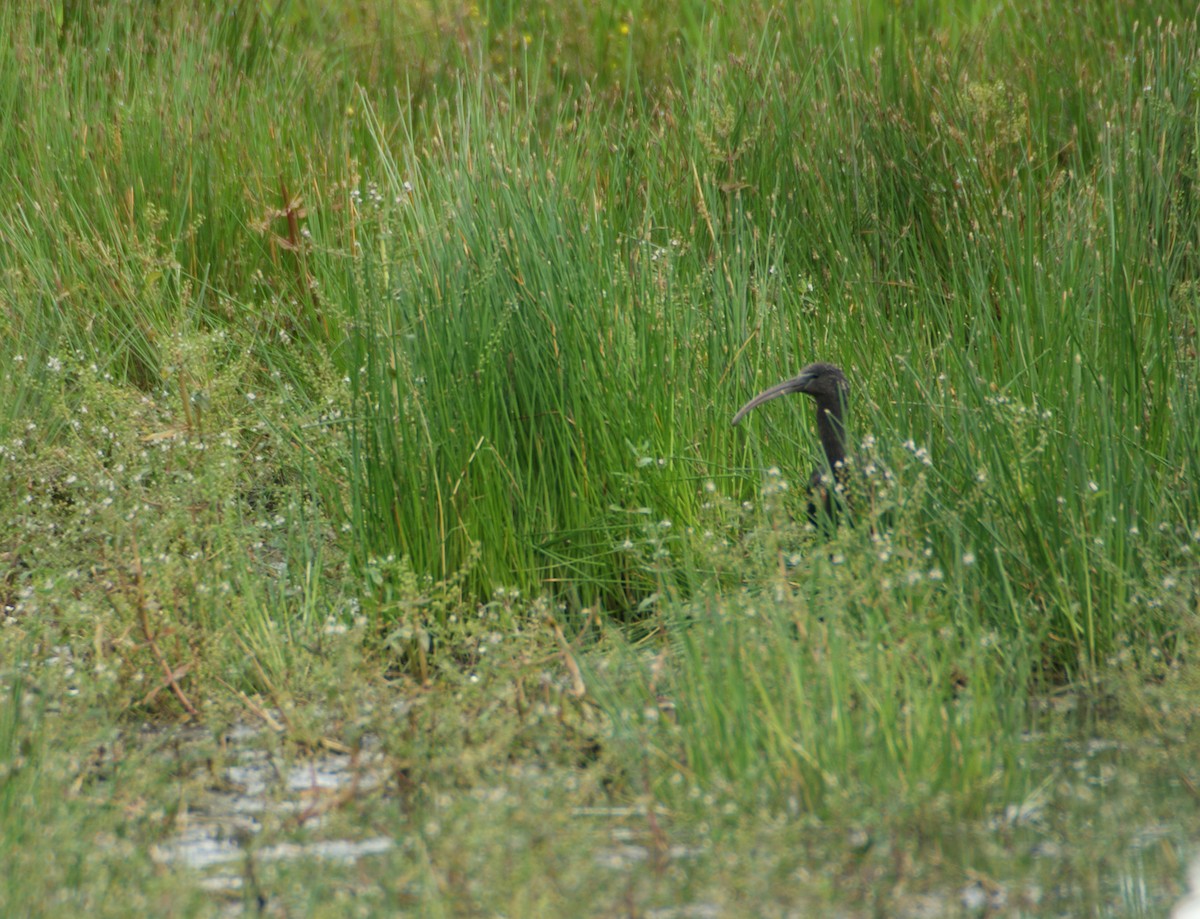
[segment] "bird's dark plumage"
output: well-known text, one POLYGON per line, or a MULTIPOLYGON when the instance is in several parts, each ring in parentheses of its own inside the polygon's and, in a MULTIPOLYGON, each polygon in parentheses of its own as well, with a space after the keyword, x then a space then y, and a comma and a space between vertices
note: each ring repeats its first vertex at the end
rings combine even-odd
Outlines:
POLYGON ((827 465, 819 466, 813 473, 809 481, 810 492, 813 496, 808 508, 810 521, 816 524, 820 523, 817 501, 820 495, 826 521, 833 522, 842 499, 835 494, 834 484, 843 481, 846 456, 845 416, 849 395, 849 383, 839 367, 826 363, 814 363, 804 367, 797 376, 764 390, 744 405, 733 417, 732 424, 736 425, 752 409, 779 396, 790 393, 803 393, 812 397, 816 404, 818 435, 822 445, 827 465), (827 470, 833 475, 832 481, 827 480, 825 474, 827 470))

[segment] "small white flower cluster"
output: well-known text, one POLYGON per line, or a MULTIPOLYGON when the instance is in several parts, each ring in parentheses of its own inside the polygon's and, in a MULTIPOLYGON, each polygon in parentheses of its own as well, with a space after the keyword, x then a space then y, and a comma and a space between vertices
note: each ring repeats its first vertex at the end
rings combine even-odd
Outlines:
POLYGON ((926 466, 932 466, 932 461, 928 450, 924 446, 918 447, 913 440, 910 438, 903 443, 904 448, 912 452, 916 459, 926 466))

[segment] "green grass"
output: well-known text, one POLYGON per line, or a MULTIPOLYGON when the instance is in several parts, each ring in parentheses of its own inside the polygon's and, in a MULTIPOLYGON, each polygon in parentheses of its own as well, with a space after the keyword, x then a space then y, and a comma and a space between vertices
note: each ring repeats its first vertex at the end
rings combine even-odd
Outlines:
MULTIPOLYGON (((340 899, 358 892, 364 913, 630 914, 681 903, 761 912, 972 913, 972 884, 1017 914, 1158 915, 1177 897, 1194 848, 1200 526, 1200 286, 1200 36, 1187 4, 841 4, 818 11, 784 5, 343 4, 228 2, 210 8, 115 2, 9 5, 0 17, 0 378, 0 807, 4 913, 213 914, 220 902, 149 858, 200 806, 229 722, 282 720, 258 740, 284 761, 301 760, 321 736, 378 743, 392 778, 343 804, 329 833, 382 832, 404 842, 387 856, 315 882, 302 864, 262 865, 256 880, 285 911, 338 915, 340 899), (806 530, 802 489, 817 456, 810 409, 799 396, 760 408, 735 430, 728 420, 749 396, 817 359, 838 362, 850 377, 856 525, 825 535, 806 530), (182 735, 181 720, 203 723, 212 739, 182 735), (613 857, 632 838, 641 856, 613 857)), ((273 815, 255 846, 311 832, 273 815)))

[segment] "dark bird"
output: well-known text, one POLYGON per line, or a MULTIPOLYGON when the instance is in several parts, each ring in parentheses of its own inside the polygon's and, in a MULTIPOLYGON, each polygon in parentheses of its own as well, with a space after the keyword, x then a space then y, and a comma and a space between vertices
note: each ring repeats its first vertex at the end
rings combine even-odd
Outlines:
POLYGON ((849 394, 849 384, 841 369, 831 364, 818 362, 807 366, 795 377, 777 384, 761 392, 739 409, 731 421, 734 426, 752 409, 779 396, 790 393, 804 393, 814 398, 816 405, 818 435, 825 455, 826 464, 817 466, 809 480, 810 501, 808 505, 809 520, 817 527, 823 522, 836 523, 838 509, 844 502, 835 485, 845 482, 846 439, 844 423, 849 394), (823 518, 818 512, 818 501, 823 508, 823 518))

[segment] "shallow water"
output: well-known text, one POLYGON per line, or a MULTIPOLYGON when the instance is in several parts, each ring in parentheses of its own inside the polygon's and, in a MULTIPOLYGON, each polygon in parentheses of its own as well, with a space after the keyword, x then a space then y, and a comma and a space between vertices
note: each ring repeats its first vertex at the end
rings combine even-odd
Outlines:
MULTIPOLYGON (((248 881, 253 894, 255 866, 308 860, 346 866, 395 853, 397 838, 376 834, 357 835, 348 821, 329 819, 364 794, 384 794, 396 771, 376 737, 365 736, 356 753, 279 751, 270 730, 243 722, 219 737, 220 762, 216 766, 206 754, 212 747, 212 733, 197 729, 178 731, 176 747, 193 748, 192 790, 169 838, 151 848, 151 856, 164 870, 193 873, 200 888, 226 901, 221 908, 228 915, 241 914, 248 881), (293 831, 302 838, 278 841, 293 831)), ((1183 850, 1179 827, 1148 821, 1136 830, 1123 820, 1134 815, 1118 803, 1140 782, 1130 771, 1131 751, 1119 742, 1084 739, 1049 745, 1061 758, 1054 791, 1011 806, 996 824, 997 833, 1008 834, 1016 867, 1022 850, 1036 867, 1029 878, 970 877, 946 889, 912 893, 891 902, 892 915, 910 917, 944 915, 1069 915, 1067 904, 1092 901, 1098 915, 1200 919, 1200 860, 1190 872, 1190 893, 1163 881, 1162 853, 1183 850), (1075 831, 1091 822, 1064 817, 1064 808, 1125 829, 1123 855, 1091 893, 1079 886, 1078 856, 1088 844, 1075 831), (1040 889, 1032 876, 1060 879, 1040 889)), ((645 812, 636 808, 578 808, 577 820, 600 820, 600 835, 608 840, 590 851, 591 864, 617 879, 674 865, 685 871, 705 871, 714 848, 672 842, 660 851, 647 844, 645 833, 627 829, 640 824, 645 812)), ((504 805, 518 789, 499 787, 458 789, 454 797, 504 805)), ((721 915, 721 907, 701 900, 652 913, 660 917, 721 915)), ((1043 738, 1028 738, 1037 747, 1043 738)))
MULTIPOLYGON (((319 752, 281 769, 274 756, 260 746, 267 732, 242 723, 229 731, 222 738, 226 755, 233 761, 212 780, 204 767, 197 767, 197 778, 208 778, 202 798, 191 802, 176 819, 177 831, 172 838, 151 848, 151 858, 164 867, 203 872, 202 887, 211 891, 240 890, 243 881, 242 864, 249 854, 258 863, 309 858, 349 864, 391 850, 396 843, 389 837, 348 838, 336 836, 300 843, 285 842, 256 848, 255 841, 267 818, 289 821, 319 835, 326 810, 337 806, 340 795, 355 795, 382 787, 388 768, 377 741, 365 737, 363 748, 354 755, 319 752), (222 871, 232 865, 240 866, 236 873, 222 871)), ((200 733, 192 739, 198 744, 207 735, 200 733)))

